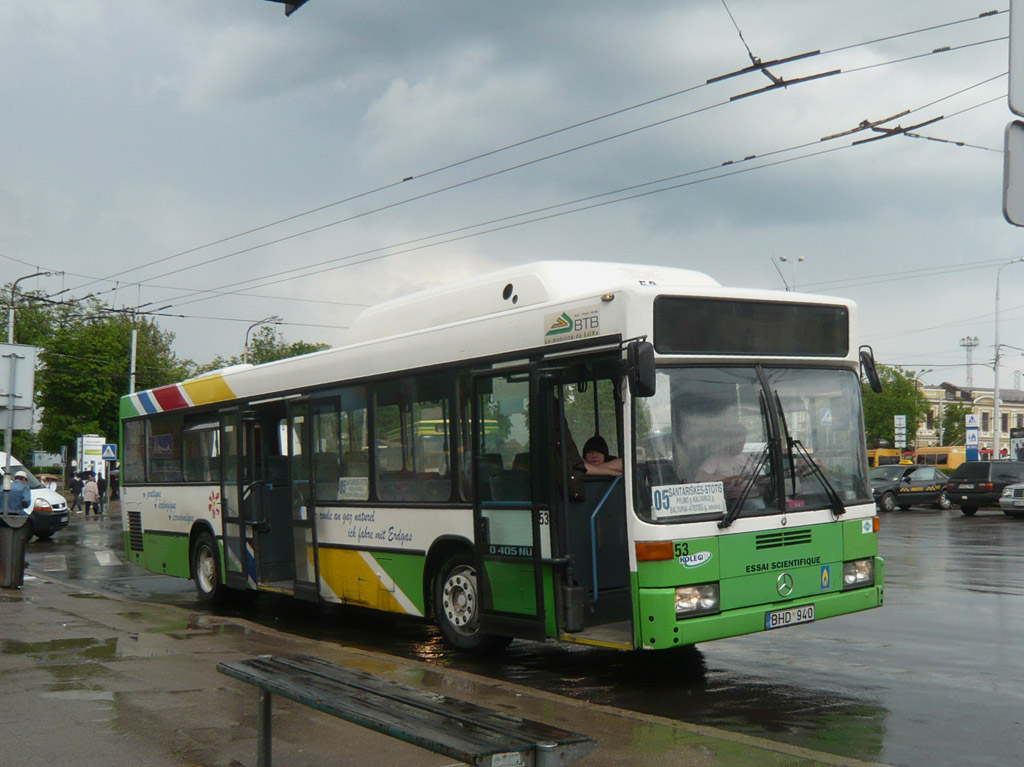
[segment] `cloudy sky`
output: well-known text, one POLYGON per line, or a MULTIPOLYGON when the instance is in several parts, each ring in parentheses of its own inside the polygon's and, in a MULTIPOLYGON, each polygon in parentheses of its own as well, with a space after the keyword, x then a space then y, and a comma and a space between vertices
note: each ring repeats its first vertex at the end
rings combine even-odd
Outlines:
MULTIPOLYGON (((621 261, 670 265, 704 271, 725 285, 799 289, 851 298, 861 306, 861 332, 881 362, 925 370, 924 381, 966 382, 964 338, 978 336, 973 384, 991 387, 997 267, 1024 254, 1024 231, 1002 219, 1003 133, 1006 123, 1008 5, 974 0, 723 0, 505 3, 312 0, 287 19, 280 4, 261 0, 34 0, 0 5, 0 266, 3 283, 42 269, 65 273, 20 284, 68 299, 96 293, 113 306, 157 310, 160 326, 175 333, 177 354, 200 362, 240 353, 248 324, 278 314, 285 339, 338 343, 362 305, 495 268, 542 259, 621 261), (767 67, 790 86, 731 100, 773 84, 758 70, 708 84, 708 79, 814 51, 820 54, 767 67), (825 141, 821 139, 910 111, 878 127, 918 129, 867 143, 853 143, 882 133, 869 129, 825 141)), ((1000 272, 1000 342, 1024 350, 1024 262, 1000 272)), ((1007 347, 1002 358, 1003 387, 1024 367, 1023 351, 1007 347)))

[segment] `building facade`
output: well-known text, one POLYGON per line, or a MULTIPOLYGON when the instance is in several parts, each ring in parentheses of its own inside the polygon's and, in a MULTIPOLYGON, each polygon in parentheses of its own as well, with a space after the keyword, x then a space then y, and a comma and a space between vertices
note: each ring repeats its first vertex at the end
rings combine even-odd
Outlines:
MULTIPOLYGON (((930 411, 925 423, 920 425, 917 432, 917 447, 938 446, 946 426, 942 421, 942 413, 945 406, 951 404, 962 404, 979 418, 979 449, 982 454, 991 454, 995 431, 993 390, 981 388, 966 389, 947 382, 935 386, 919 384, 921 391, 929 401, 930 411)), ((1004 457, 1008 455, 1010 428, 1024 428, 1024 391, 1000 388, 1000 451, 1004 457)))

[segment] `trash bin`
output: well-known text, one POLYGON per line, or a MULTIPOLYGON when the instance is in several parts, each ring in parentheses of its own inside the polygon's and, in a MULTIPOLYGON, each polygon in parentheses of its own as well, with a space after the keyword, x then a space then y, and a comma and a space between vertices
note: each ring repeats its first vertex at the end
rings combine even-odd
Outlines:
POLYGON ((0 518, 0 588, 20 588, 23 584, 25 560, 25 548, 30 532, 30 521, 28 515, 1 513, 0 518))

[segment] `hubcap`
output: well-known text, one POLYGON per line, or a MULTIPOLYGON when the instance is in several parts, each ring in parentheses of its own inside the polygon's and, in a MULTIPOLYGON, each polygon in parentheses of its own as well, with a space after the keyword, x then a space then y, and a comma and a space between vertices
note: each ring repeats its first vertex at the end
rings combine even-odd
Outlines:
POLYGON ((197 561, 196 576, 200 585, 204 592, 209 592, 213 591, 215 582, 215 562, 212 554, 206 546, 202 546, 197 553, 197 561))
POLYGON ((459 633, 467 635, 475 633, 477 629, 477 592, 475 570, 467 566, 460 566, 450 572, 442 590, 442 608, 449 624, 459 633))

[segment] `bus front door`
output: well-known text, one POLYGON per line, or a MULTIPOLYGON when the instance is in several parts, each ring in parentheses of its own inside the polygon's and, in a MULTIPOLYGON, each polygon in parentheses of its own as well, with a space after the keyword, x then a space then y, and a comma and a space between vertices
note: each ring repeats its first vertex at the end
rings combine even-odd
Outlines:
POLYGON ((473 381, 473 443, 474 521, 481 630, 490 634, 540 639, 545 637, 545 582, 541 564, 550 547, 546 511, 542 512, 536 500, 535 472, 531 470, 531 420, 537 409, 529 407, 536 385, 536 376, 526 370, 476 375, 473 381))

